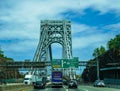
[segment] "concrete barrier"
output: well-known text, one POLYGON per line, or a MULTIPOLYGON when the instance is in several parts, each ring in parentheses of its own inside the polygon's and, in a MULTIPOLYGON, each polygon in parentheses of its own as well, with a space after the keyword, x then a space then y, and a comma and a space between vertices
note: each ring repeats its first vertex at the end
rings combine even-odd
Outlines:
POLYGON ((33 85, 26 85, 22 84, 18 85, 19 84, 15 85, 16 84, 12 85, 1 85, 0 87, 0 91, 26 91, 28 89, 33 89, 33 85))
POLYGON ((120 89, 120 85, 112 85, 114 84, 110 85, 112 84, 107 84, 106 87, 113 88, 115 88, 120 89))

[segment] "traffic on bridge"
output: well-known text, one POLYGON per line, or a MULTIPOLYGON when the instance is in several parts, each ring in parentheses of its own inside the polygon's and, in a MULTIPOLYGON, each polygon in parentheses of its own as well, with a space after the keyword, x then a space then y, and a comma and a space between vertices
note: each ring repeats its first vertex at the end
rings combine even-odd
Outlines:
POLYGON ((49 86, 48 86, 44 89, 36 89, 38 90, 34 89, 27 89, 24 91, 119 91, 119 89, 111 88, 106 87, 102 88, 104 87, 97 88, 92 86, 86 85, 87 86, 81 85, 79 85, 77 89, 73 88, 72 89, 67 87, 67 86, 64 85, 63 88, 52 88, 49 86))

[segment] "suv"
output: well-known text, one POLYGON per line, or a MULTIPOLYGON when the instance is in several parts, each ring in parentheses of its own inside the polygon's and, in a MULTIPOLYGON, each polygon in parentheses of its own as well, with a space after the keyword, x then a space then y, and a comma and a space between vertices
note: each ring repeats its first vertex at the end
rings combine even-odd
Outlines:
POLYGON ((43 81, 36 81, 34 84, 34 89, 41 88, 45 88, 45 85, 43 81))
POLYGON ((75 80, 71 80, 68 84, 68 88, 77 88, 77 81, 75 80))

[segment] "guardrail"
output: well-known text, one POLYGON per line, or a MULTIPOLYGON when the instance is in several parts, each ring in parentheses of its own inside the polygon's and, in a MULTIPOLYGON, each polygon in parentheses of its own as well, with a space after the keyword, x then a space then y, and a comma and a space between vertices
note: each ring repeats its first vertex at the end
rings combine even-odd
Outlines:
POLYGON ((27 89, 33 89, 33 86, 31 85, 27 85, 18 83, 17 85, 16 83, 14 84, 9 85, 11 84, 1 85, 0 86, 0 91, 25 91, 27 89))
POLYGON ((120 88, 120 79, 113 79, 105 78, 104 81, 107 87, 114 88, 120 88))
POLYGON ((105 78, 104 80, 105 84, 109 84, 120 85, 120 79, 113 79, 105 78))

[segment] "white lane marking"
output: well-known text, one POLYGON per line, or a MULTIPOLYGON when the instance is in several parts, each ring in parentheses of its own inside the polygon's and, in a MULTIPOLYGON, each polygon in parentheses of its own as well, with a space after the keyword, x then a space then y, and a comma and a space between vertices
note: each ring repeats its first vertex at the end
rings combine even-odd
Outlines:
POLYGON ((65 88, 65 86, 62 87, 67 91, 69 90, 65 88))
POLYGON ((88 91, 87 89, 83 89, 83 90, 88 91))
POLYGON ((45 90, 48 91, 48 89, 45 90))
POLYGON ((65 90, 68 91, 68 89, 65 90))

